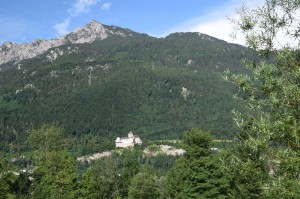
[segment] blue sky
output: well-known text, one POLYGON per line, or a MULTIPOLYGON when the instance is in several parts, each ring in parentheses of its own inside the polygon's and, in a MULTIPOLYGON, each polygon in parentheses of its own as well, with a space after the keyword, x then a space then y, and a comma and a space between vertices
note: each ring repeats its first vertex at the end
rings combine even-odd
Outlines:
MULTIPOLYGON (((51 39, 65 34, 72 31, 79 26, 83 26, 93 20, 95 20, 103 24, 119 26, 124 28, 128 28, 134 31, 148 34, 152 36, 161 37, 165 36, 173 32, 185 32, 189 31, 205 33, 227 41, 239 43, 230 39, 229 35, 232 30, 232 26, 226 18, 234 15, 234 10, 242 4, 242 0, 48 0, 0 0, 0 44, 6 41, 10 41, 18 43, 25 42, 30 42, 37 39, 51 39)), ((245 2, 251 6, 258 6, 263 0, 253 0, 245 2)))

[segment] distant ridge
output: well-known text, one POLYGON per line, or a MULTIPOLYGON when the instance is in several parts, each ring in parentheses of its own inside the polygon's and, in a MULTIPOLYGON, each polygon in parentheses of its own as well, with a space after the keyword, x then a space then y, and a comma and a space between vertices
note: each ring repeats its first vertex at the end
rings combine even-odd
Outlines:
POLYGON ((49 40, 36 40, 30 43, 24 43, 18 44, 10 42, 4 42, 0 47, 0 65, 5 63, 10 62, 16 63, 24 59, 33 58, 45 52, 51 48, 60 46, 69 43, 77 44, 82 43, 90 43, 96 40, 101 40, 105 39, 111 35, 116 35, 124 37, 131 36, 133 32, 126 29, 117 28, 113 26, 109 26, 103 25, 97 21, 93 20, 85 26, 77 28, 75 31, 68 34, 64 36, 49 40))
POLYGON ((64 129, 64 135, 74 141, 74 146, 79 143, 85 143, 85 149, 80 149, 79 153, 83 154, 106 150, 114 146, 114 138, 122 132, 131 130, 137 133, 145 139, 177 139, 181 137, 183 132, 195 127, 210 132, 218 138, 232 138, 236 131, 230 112, 234 109, 238 108, 242 105, 231 98, 236 89, 222 78, 226 69, 242 73, 248 72, 242 67, 241 60, 246 55, 256 55, 250 49, 203 34, 195 32, 179 33, 173 33, 163 38, 156 38, 151 36, 115 26, 109 26, 94 21, 62 37, 50 40, 38 40, 31 43, 15 44, 8 42, 1 46, 0 55, 0 118, 0 150, 9 150, 13 147, 26 148, 25 141, 30 131, 44 124, 56 123, 64 129))

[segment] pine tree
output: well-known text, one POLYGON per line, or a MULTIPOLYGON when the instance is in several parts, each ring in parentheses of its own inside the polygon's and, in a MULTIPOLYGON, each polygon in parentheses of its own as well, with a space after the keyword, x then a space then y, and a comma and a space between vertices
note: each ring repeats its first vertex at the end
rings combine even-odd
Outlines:
POLYGON ((167 175, 167 187, 170 197, 179 199, 188 198, 229 198, 231 197, 229 181, 229 176, 222 169, 217 155, 213 154, 210 149, 212 142, 212 137, 207 133, 193 128, 191 131, 185 133, 183 140, 186 152, 185 151, 184 157, 178 159, 174 167, 170 169, 167 175))
POLYGON ((34 198, 73 198, 73 191, 75 187, 76 183, 76 178, 75 159, 70 153, 65 150, 62 137, 63 130, 61 128, 51 125, 44 125, 38 129, 33 130, 28 139, 29 144, 38 150, 36 154, 35 161, 37 168, 33 174, 33 179, 32 194, 34 198))

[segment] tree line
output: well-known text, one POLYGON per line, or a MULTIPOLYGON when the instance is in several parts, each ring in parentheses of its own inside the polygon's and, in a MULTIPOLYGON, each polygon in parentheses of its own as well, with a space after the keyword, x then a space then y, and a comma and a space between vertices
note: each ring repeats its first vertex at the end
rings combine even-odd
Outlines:
POLYGON ((21 173, 17 175, 9 171, 9 163, 1 159, 0 197, 5 198, 183 198, 299 198, 300 192, 300 127, 299 123, 300 81, 300 56, 299 45, 286 44, 278 48, 278 42, 282 33, 299 42, 299 22, 297 16, 300 6, 300 2, 293 0, 267 0, 264 5, 257 9, 251 9, 244 7, 238 10, 239 16, 234 22, 245 37, 248 46, 260 54, 264 61, 244 60, 245 65, 252 71, 251 75, 238 74, 227 71, 224 78, 238 87, 236 98, 246 104, 246 110, 233 110, 234 120, 240 131, 235 138, 236 142, 232 148, 216 153, 211 150, 213 138, 205 131, 197 129, 192 129, 184 133, 182 140, 183 148, 187 151, 175 161, 165 159, 171 164, 160 169, 149 161, 141 161, 142 157, 139 150, 126 150, 120 154, 102 159, 96 162, 86 170, 77 171, 75 159, 67 149, 63 137, 63 130, 57 126, 45 125, 31 132, 27 140, 29 147, 35 150, 35 155, 32 161, 33 169, 32 174, 21 173))

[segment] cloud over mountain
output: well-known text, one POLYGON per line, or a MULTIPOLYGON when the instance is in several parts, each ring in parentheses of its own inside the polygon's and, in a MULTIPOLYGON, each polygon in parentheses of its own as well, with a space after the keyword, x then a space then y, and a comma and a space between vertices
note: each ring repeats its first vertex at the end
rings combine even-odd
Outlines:
MULTIPOLYGON (((94 6, 95 6, 102 1, 100 0, 76 0, 72 5, 67 11, 68 13, 68 17, 61 22, 54 25, 53 27, 59 36, 65 35, 66 34, 70 32, 69 29, 69 27, 71 23, 73 18, 80 16, 78 15, 89 13, 90 9, 94 6)), ((103 7, 107 10, 110 8, 111 4, 109 3, 105 3, 101 6, 103 7)))

